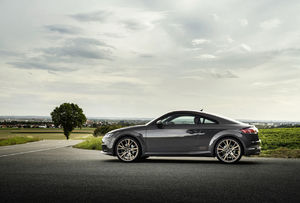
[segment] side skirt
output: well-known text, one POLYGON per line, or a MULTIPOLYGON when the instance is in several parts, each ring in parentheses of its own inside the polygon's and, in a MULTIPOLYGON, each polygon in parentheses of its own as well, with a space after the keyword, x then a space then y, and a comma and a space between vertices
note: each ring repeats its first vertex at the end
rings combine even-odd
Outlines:
POLYGON ((199 152, 145 152, 144 155, 149 156, 206 156, 211 157, 212 155, 210 151, 203 151, 199 152))

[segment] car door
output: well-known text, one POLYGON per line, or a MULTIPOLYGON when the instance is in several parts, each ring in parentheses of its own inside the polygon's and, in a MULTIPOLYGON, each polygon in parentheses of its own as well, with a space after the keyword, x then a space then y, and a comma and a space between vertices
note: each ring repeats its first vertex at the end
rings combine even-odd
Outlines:
POLYGON ((146 139, 147 151, 148 153, 167 154, 178 154, 182 153, 191 152, 197 150, 199 145, 199 140, 198 136, 200 132, 196 132, 198 127, 196 121, 196 115, 190 114, 173 114, 175 115, 170 115, 165 118, 161 120, 162 125, 160 126, 154 124, 150 126, 147 130, 146 139))
POLYGON ((220 126, 216 120, 206 117, 200 116, 198 118, 197 125, 194 129, 190 129, 197 133, 197 151, 201 152, 202 151, 208 151, 209 144, 211 140, 214 135, 222 130, 220 127, 220 126))

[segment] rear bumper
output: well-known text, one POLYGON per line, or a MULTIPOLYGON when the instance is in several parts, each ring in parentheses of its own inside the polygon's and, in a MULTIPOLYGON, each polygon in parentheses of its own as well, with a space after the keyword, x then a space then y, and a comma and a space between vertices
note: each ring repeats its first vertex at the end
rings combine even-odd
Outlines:
POLYGON ((244 155, 248 156, 253 155, 259 155, 261 151, 261 147, 260 146, 261 140, 256 140, 258 141, 251 141, 250 147, 249 145, 245 150, 244 155))

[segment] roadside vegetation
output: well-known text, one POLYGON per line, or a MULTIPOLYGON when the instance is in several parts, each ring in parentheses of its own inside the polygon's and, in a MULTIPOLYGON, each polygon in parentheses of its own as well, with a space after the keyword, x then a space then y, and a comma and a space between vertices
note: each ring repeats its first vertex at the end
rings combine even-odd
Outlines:
MULTIPOLYGON (((64 134, 63 129, 59 128, 0 128, 0 139, 6 139, 16 137, 23 137, 32 136, 30 137, 41 139, 39 140, 45 139, 56 140, 60 140, 65 139, 65 135, 64 134)), ((77 129, 73 130, 70 136, 70 139, 84 139, 92 136, 95 129, 96 128, 85 128, 79 129, 81 128, 75 128, 77 129)))
POLYGON ((97 127, 94 131, 93 135, 94 137, 103 136, 110 131, 120 128, 125 127, 125 126, 113 124, 114 125, 104 125, 97 127))
POLYGON ((32 142, 39 141, 40 139, 36 137, 28 136, 24 137, 16 137, 4 138, 0 138, 0 146, 13 145, 19 144, 23 144, 28 142, 32 142))
POLYGON ((100 137, 92 137, 86 138, 86 140, 72 147, 84 149, 97 150, 102 150, 102 136, 100 137))
POLYGON ((111 125, 103 125, 96 128, 93 133, 93 137, 89 137, 85 139, 86 140, 74 146, 76 148, 86 149, 97 150, 102 150, 102 137, 107 133, 112 130, 124 127, 126 127, 122 125, 113 124, 111 125))
POLYGON ((294 128, 282 128, 260 129, 259 132, 259 136, 262 142, 262 152, 259 156, 266 157, 272 157, 293 158, 300 158, 300 130, 299 126, 294 128))

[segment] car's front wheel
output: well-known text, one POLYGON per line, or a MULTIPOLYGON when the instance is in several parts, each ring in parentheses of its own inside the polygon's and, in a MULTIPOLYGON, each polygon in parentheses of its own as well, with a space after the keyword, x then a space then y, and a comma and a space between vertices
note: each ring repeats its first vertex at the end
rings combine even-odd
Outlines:
POLYGON ((130 162, 137 161, 140 157, 141 152, 141 148, 138 142, 134 138, 128 137, 124 137, 119 140, 116 145, 116 154, 119 160, 126 162, 130 162))
POLYGON ((231 138, 224 138, 217 142, 215 149, 215 153, 218 159, 219 160, 224 163, 235 163, 239 161, 241 159, 242 155, 242 147, 240 143, 235 139, 231 138))

